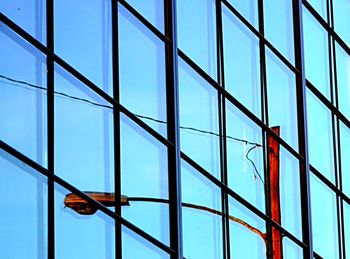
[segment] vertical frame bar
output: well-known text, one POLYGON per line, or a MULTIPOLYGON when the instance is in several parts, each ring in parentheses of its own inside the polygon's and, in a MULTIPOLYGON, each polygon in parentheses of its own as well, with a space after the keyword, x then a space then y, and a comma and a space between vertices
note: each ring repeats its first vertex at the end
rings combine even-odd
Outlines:
MULTIPOLYGON (((113 123, 114 149, 114 176, 115 210, 116 214, 121 216, 121 152, 121 147, 120 124, 120 112, 117 106, 113 105, 113 117, 114 125, 113 123)), ((119 50, 118 9, 118 1, 111 0, 111 15, 112 19, 111 23, 112 33, 112 65, 113 87, 113 99, 119 103, 120 99, 119 82, 119 50)), ((116 219, 115 224, 115 254, 116 258, 122 259, 122 226, 120 221, 116 219)))
MULTIPOLYGON (((47 147, 48 171, 54 174, 54 62, 53 57, 47 56, 46 62, 47 66, 47 147)), ((48 178, 48 245, 48 258, 55 259, 55 232, 54 197, 54 182, 52 178, 48 178)), ((47 47, 50 51, 54 52, 54 0, 46 0, 46 35, 47 47)))
POLYGON ((182 209, 181 205, 182 201, 181 194, 181 181, 180 158, 179 125, 179 105, 178 72, 178 65, 176 21, 176 0, 164 0, 164 18, 165 36, 170 39, 170 43, 166 43, 165 49, 166 67, 166 83, 167 129, 167 135, 168 139, 173 145, 168 148, 168 154, 169 208, 170 236, 170 247, 176 251, 176 255, 171 256, 172 259, 183 259, 182 223, 182 209))
POLYGON ((300 161, 300 184, 302 220, 303 238, 303 242, 309 247, 304 249, 304 258, 309 259, 313 258, 312 226, 311 223, 311 203, 310 182, 309 159, 309 155, 306 112, 306 87, 304 53, 304 48, 302 7, 302 0, 293 0, 293 20, 294 34, 295 56, 295 66, 301 72, 296 76, 297 96, 298 126, 299 153, 304 157, 304 161, 300 161))
MULTIPOLYGON (((224 185, 228 186, 227 159, 227 150, 226 127, 226 112, 225 97, 218 91, 218 108, 219 128, 220 158, 220 162, 221 180, 224 185)), ((221 0, 215 0, 216 16, 216 25, 217 67, 217 77, 219 85, 225 90, 224 63, 223 40, 222 10, 222 5, 221 0)), ((223 255, 225 259, 230 257, 230 241, 229 218, 229 211, 228 194, 221 188, 222 216, 223 244, 223 255)))
MULTIPOLYGON (((259 42, 259 51, 260 67, 260 71, 261 97, 261 109, 262 121, 267 125, 269 125, 268 110, 267 82, 266 61, 266 54, 264 41, 260 37, 259 42)), ((265 198, 266 214, 271 218, 271 213, 270 180, 269 182, 270 176, 269 168, 270 170, 269 151, 267 144, 268 144, 266 138, 270 137, 262 130, 263 139, 262 137, 264 150, 263 154, 264 160, 265 180, 264 178, 265 186, 265 198)), ((263 0, 258 0, 258 11, 259 29, 259 33, 265 38, 264 17, 264 5, 263 0)), ((268 258, 272 258, 272 246, 271 248, 272 240, 272 229, 270 225, 266 223, 266 230, 267 234, 266 239, 267 239, 266 246, 266 254, 268 258)))

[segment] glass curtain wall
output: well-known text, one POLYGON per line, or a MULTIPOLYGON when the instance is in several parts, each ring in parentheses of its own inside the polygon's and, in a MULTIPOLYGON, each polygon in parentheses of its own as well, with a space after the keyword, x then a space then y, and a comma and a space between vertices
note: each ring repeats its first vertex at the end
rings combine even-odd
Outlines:
POLYGON ((350 254, 350 165, 348 161, 350 141, 350 30, 348 25, 350 0, 299 1, 249 0, 244 1, 218 0, 122 0, 46 0, 16 0, 0 3, 0 188, 3 212, 0 219, 1 258, 178 258, 256 258, 289 259, 310 258, 345 259, 350 254))

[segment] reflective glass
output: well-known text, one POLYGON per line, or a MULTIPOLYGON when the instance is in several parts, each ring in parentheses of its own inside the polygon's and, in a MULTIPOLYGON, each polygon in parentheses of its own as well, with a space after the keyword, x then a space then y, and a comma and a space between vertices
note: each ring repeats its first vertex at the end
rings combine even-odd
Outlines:
POLYGON ((127 0, 127 2, 141 14, 160 31, 164 33, 164 1, 154 0, 141 1, 137 0, 127 0))
POLYGON ((115 229, 114 220, 105 214, 99 211, 92 215, 81 215, 64 205, 65 196, 70 193, 68 190, 58 185, 55 185, 55 258, 59 259, 72 258, 82 258, 91 259, 100 258, 111 259, 115 258, 115 229))
POLYGON ((283 139, 296 150, 298 150, 297 116, 296 97, 295 75, 271 52, 267 49, 266 54, 266 64, 267 82, 267 86, 269 125, 272 126, 280 126, 280 134, 283 139))
POLYGON ((265 35, 268 40, 293 64, 294 64, 294 51, 293 16, 293 1, 287 0, 289 1, 263 0, 264 6, 264 15, 265 35))
POLYGON ((179 0, 177 3, 177 23, 178 43, 179 49, 180 49, 208 74, 216 80, 217 75, 216 66, 217 61, 216 50, 216 38, 215 5, 215 0, 210 0, 206 1, 200 0, 194 0, 190 1, 186 0, 179 0))
POLYGON ((0 5, 0 12, 5 15, 28 33, 39 41, 44 44, 46 43, 46 1, 36 0, 12 0, 10 1, 2 1, 0 5))
POLYGON ((288 238, 284 237, 282 240, 283 256, 284 259, 298 259, 303 258, 303 249, 299 246, 293 242, 288 238))
POLYGON ((0 139, 40 164, 46 166, 47 162, 46 155, 47 134, 46 125, 46 119, 47 115, 46 110, 46 58, 43 54, 20 38, 6 26, 1 26, 0 29, 0 116, 0 139))
MULTIPOLYGON (((131 197, 136 197, 159 198, 168 199, 168 178, 167 151, 166 147, 151 136, 145 131, 122 115, 121 124, 121 186, 122 194, 131 197)), ((158 239, 165 243, 169 243, 169 226, 168 217, 169 219, 168 205, 154 202, 130 201, 130 206, 126 206, 122 208, 122 216, 129 220, 137 226, 149 233, 158 239)))
POLYGON ((12 259, 19 258, 34 258, 43 259, 47 258, 47 182, 46 178, 38 172, 1 150, 0 151, 0 202, 2 209, 0 218, 1 222, 0 227, 0 234, 1 246, 0 257, 12 259))
POLYGON ((226 109, 227 141, 227 156, 228 178, 228 186, 239 194, 263 212, 265 211, 265 196, 264 171, 263 148, 260 146, 256 146, 256 144, 262 145, 262 133, 260 128, 251 121, 243 114, 232 105, 227 102, 226 109), (244 141, 248 141, 255 144, 248 144, 244 141))
POLYGON ((307 103, 308 136, 309 148, 309 155, 310 163, 319 171, 326 177, 331 181, 334 182, 335 180, 333 152, 332 129, 332 119, 330 111, 309 91, 307 91, 306 99, 307 103))
POLYGON ((349 160, 350 154, 350 130, 345 124, 341 123, 340 124, 340 145, 341 151, 340 149, 341 159, 341 170, 342 188, 343 192, 348 196, 350 196, 350 158, 349 160))
POLYGON ((165 252, 141 237, 125 227, 122 227, 122 253, 123 259, 134 259, 138 258, 147 259, 170 259, 170 255, 165 252))
POLYGON ((166 120, 165 67, 165 54, 164 43, 157 38, 142 24, 138 21, 125 9, 119 5, 119 73, 120 101, 125 107, 145 121, 149 125, 166 137, 166 120), (147 119, 144 116, 162 121, 164 123, 154 122, 153 120, 147 119))
POLYGON ((344 202, 343 201, 344 221, 344 231, 345 237, 344 244, 346 253, 346 257, 348 257, 350 254, 350 206, 348 203, 344 202))
POLYGON ((232 220, 230 220, 230 240, 231 258, 242 258, 261 259, 266 258, 266 246, 264 234, 266 233, 266 229, 265 225, 266 223, 251 212, 246 208, 232 198, 229 198, 229 212, 231 217, 232 215, 232 220))
POLYGON ((256 28, 258 29, 258 1, 256 0, 246 0, 240 1, 228 0, 229 3, 238 10, 241 15, 247 20, 256 28))
POLYGON ((111 38, 111 10, 110 5, 111 1, 103 0, 89 1, 88 3, 84 0, 77 0, 73 1, 67 0, 61 0, 59 1, 54 1, 54 19, 55 33, 54 38, 55 52, 77 70, 106 92, 111 93, 112 83, 111 61, 112 57, 111 38))
POLYGON ((313 243, 314 249, 322 258, 333 259, 339 258, 338 251, 338 241, 337 218, 336 195, 329 189, 319 180, 311 173, 310 189, 311 187, 311 207, 313 238, 313 243))
POLYGON ((301 240, 302 238, 302 230, 301 207, 300 182, 299 165, 299 161, 286 150, 280 146, 280 154, 279 158, 280 168, 280 194, 281 216, 281 225, 294 235, 301 240))
POLYGON ((114 191, 113 142, 113 116, 112 111, 104 100, 94 93, 85 85, 73 77, 56 64, 55 69, 55 139, 55 173, 78 188, 83 191, 114 191), (103 107, 98 105, 106 105, 103 107))
POLYGON ((222 221, 222 217, 216 214, 213 210, 219 213, 221 212, 221 193, 220 189, 208 180, 199 172, 186 163, 182 161, 181 172, 182 194, 183 239, 184 253, 184 257, 196 259, 209 258, 218 259, 223 258, 222 221))
POLYGON ((336 70, 338 90, 338 96, 339 108, 342 113, 349 118, 350 116, 350 104, 349 100, 350 96, 350 57, 337 43, 336 46, 336 70))
POLYGON ((304 7, 303 12, 303 19, 304 41, 305 68, 306 78, 325 96, 330 100, 330 86, 329 57, 328 53, 329 53, 328 37, 327 33, 323 28, 312 15, 304 7))
POLYGON ((257 117, 261 117, 261 98, 259 54, 259 42, 257 37, 230 12, 227 8, 223 7, 222 17, 223 21, 223 49, 224 53, 225 85, 226 90, 254 113, 257 117))
POLYGON ((218 118, 218 100, 217 91, 202 78, 185 63, 181 60, 179 60, 179 86, 180 132, 180 138, 181 150, 208 171, 218 178, 220 177, 219 166, 219 143, 218 130, 219 125, 218 118))
MULTIPOLYGON (((308 0, 308 1, 312 6, 318 13, 320 15, 321 15, 324 20, 327 21, 327 0, 308 0)), ((339 0, 335 0, 337 1, 339 0)))
POLYGON ((350 46, 350 34, 349 21, 350 5, 350 1, 348 0, 337 0, 333 1, 334 24, 335 30, 340 37, 345 41, 349 48, 350 46))

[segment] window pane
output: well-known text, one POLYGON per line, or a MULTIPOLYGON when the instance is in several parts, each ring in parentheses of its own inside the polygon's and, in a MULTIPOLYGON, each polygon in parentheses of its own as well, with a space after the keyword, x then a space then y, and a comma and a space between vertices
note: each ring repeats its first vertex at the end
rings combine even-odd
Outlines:
POLYGON ((350 196, 350 170, 349 172, 350 166, 350 158, 349 160, 350 154, 350 130, 345 124, 341 123, 340 124, 340 138, 341 158, 341 168, 342 178, 341 176, 342 182, 342 189, 345 194, 349 196, 350 196))
POLYGON ((46 57, 36 49, 25 42, 7 27, 0 25, 0 110, 0 139, 40 164, 46 167, 46 148, 47 140, 46 119, 47 115, 46 110, 46 57))
POLYGON ((248 20, 254 27, 258 29, 258 1, 256 0, 248 0, 240 1, 228 0, 232 6, 236 8, 244 18, 248 20))
POLYGON ((0 254, 0 258, 47 258, 47 182, 46 178, 38 172, 30 168, 6 153, 0 149, 0 203, 2 208, 0 230, 1 249, 0 254))
MULTIPOLYGON (((325 21, 327 20, 327 0, 308 0, 308 1, 317 12, 322 16, 325 21)), ((337 1, 339 0, 335 0, 337 1)))
POLYGON ((123 259, 134 259, 138 258, 147 259, 170 259, 170 255, 165 252, 152 244, 138 235, 127 228, 122 226, 122 249, 123 253, 122 255, 123 259))
POLYGON ((194 0, 190 1, 186 0, 179 0, 177 3, 177 21, 178 43, 179 48, 208 74, 215 79, 217 78, 216 69, 217 58, 216 55, 216 33, 215 10, 215 0, 210 0, 206 1, 200 0, 194 0))
POLYGON ((233 199, 229 197, 229 210, 230 216, 237 218, 234 220, 230 220, 230 240, 231 258, 242 258, 261 259, 266 258, 266 250, 265 241, 261 235, 266 234, 265 222, 259 218, 239 203, 233 199), (260 234, 247 227, 246 223, 251 227, 260 232, 260 234), (242 224, 242 222, 246 224, 242 224))
POLYGON ((349 257, 350 253, 350 205, 345 202, 343 202, 344 206, 343 205, 344 211, 344 221, 345 241, 345 245, 344 243, 346 253, 346 257, 349 257))
MULTIPOLYGON (((131 197, 136 197, 159 198, 168 199, 168 181, 167 150, 164 146, 142 129, 124 116, 122 116, 121 123, 121 186, 122 194, 131 197)), ((168 205, 152 202, 143 202, 131 201, 129 206, 122 207, 122 215, 136 225, 164 243, 169 243, 169 226, 168 217, 169 219, 168 205)))
POLYGON ((46 43, 46 1, 36 0, 13 0, 9 1, 2 1, 0 7, 0 12, 2 13, 39 41, 44 44, 46 43))
POLYGON ((265 33, 266 37, 293 65, 294 63, 294 47, 293 24, 293 7, 292 5, 293 1, 288 1, 284 0, 280 1, 270 0, 264 0, 264 13, 265 33))
POLYGON ((72 184, 84 191, 114 191, 113 146, 113 118, 112 109, 99 106, 100 105, 108 106, 109 104, 69 74, 59 66, 55 66, 55 90, 66 95, 56 93, 55 100, 55 173, 72 184), (72 99, 72 97, 81 99, 72 99))
POLYGON ((295 75, 271 52, 267 50, 266 55, 267 84, 268 98, 268 103, 269 125, 272 126, 280 126, 281 130, 280 131, 281 137, 296 150, 298 150, 297 116, 296 97, 295 75))
POLYGON ((312 174, 311 181, 311 207, 313 238, 313 243, 314 249, 318 254, 324 258, 330 258, 334 259, 339 258, 338 251, 338 242, 337 219, 337 215, 336 198, 334 193, 329 189, 319 180, 312 174))
POLYGON ((183 239, 184 249, 184 258, 194 258, 192 259, 213 258, 218 259, 223 258, 222 221, 222 217, 205 210, 203 207, 221 212, 221 194, 220 189, 185 162, 182 162, 181 172, 182 194, 183 239))
POLYGON ((253 144, 246 144, 245 141, 253 142, 262 145, 261 129, 240 112, 231 104, 227 103, 226 108, 227 141, 227 150, 228 182, 228 186, 239 194, 259 209, 264 212, 265 210, 264 170, 263 149, 262 147, 257 147, 253 144), (242 141, 237 141, 237 139, 241 139, 242 141))
POLYGON ((111 43, 111 14, 110 1, 104 0, 89 1, 88 3, 84 0, 77 0, 73 1, 67 0, 62 0, 58 1, 54 1, 55 5, 54 23, 55 27, 55 52, 77 70, 106 92, 111 93, 112 88, 111 69, 112 52, 111 43))
POLYGON ((323 28, 312 15, 304 7, 303 14, 304 44, 305 64, 305 68, 306 78, 324 95, 330 100, 329 58, 328 53, 328 39, 327 32, 323 28))
POLYGON ((223 9, 223 37, 224 51, 225 85, 226 90, 236 98, 249 109, 258 117, 261 118, 261 98, 259 54, 259 42, 255 35, 232 14, 225 6, 223 9))
POLYGON ((80 215, 75 211, 65 206, 64 201, 66 195, 70 193, 69 191, 59 185, 55 185, 55 254, 57 259, 70 258, 82 258, 86 259, 105 258, 114 258, 115 252, 115 227, 114 220, 99 210, 94 215, 80 215))
POLYGON ((309 155, 310 163, 319 171, 326 177, 333 182, 335 181, 333 152, 332 129, 331 113, 326 107, 322 105, 318 99, 309 91, 307 91, 307 97, 306 95, 307 105, 308 133, 309 151, 309 155))
POLYGON ((217 91, 202 78, 186 64, 182 60, 179 63, 179 92, 180 114, 180 124, 181 150, 208 171, 218 178, 220 177, 219 166, 219 154, 218 117, 217 91))
POLYGON ((160 123, 145 119, 141 117, 144 121, 160 133, 166 136, 166 122, 165 65, 165 56, 164 44, 151 33, 144 25, 139 22, 120 5, 119 12, 119 54, 120 94, 120 103, 132 112, 138 115, 144 116, 163 121, 165 123, 160 123))
POLYGON ((350 47, 350 29, 348 25, 349 24, 350 2, 349 0, 335 0, 337 1, 333 1, 334 23, 335 29, 336 31, 343 40, 347 43, 348 47, 350 47))
POLYGON ((159 31, 164 32, 164 3, 163 1, 155 0, 142 1, 136 0, 127 0, 127 2, 131 5, 151 23, 156 27, 159 31))
POLYGON ((339 108, 342 113, 349 118, 350 116, 350 104, 349 100, 350 96, 350 72, 349 74, 350 68, 350 58, 348 54, 337 44, 336 45, 336 67, 338 90, 338 94, 339 108))

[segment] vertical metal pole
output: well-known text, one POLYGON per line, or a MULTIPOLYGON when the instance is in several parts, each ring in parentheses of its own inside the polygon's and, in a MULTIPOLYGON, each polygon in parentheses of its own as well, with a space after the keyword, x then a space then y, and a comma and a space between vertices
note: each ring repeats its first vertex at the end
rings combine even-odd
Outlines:
POLYGON ((170 39, 170 43, 167 43, 165 47, 166 61, 166 89, 167 111, 167 135, 168 139, 173 145, 168 150, 169 200, 170 239, 170 245, 172 249, 176 251, 176 255, 172 255, 171 259, 183 259, 182 223, 181 190, 180 154, 179 131, 179 116, 178 69, 177 39, 176 24, 176 0, 164 0, 165 36, 170 39))
MULTIPOLYGON (((219 125, 219 129, 220 157, 220 162, 221 180, 223 184, 228 185, 227 166, 227 152, 226 129, 226 110, 225 97, 218 92, 218 111, 219 125)), ((221 0, 216 0, 215 4, 216 6, 216 29, 217 63, 217 76, 219 85, 225 90, 224 67, 223 39, 222 11, 222 5, 221 0)), ((223 246, 223 253, 224 259, 230 258, 230 241, 229 218, 226 216, 229 215, 228 194, 223 190, 221 190, 222 214, 223 246)))
MULTIPOLYGON (((276 139, 269 135, 268 137, 269 157, 269 180, 270 190, 269 194, 271 203, 270 207, 271 209, 270 215, 272 220, 281 225, 280 197, 280 162, 279 164, 280 158, 279 143, 276 139)), ((280 231, 272 226, 271 235, 271 244, 272 254, 271 258, 276 259, 283 259, 282 240, 282 236, 280 231)), ((280 127, 271 127, 272 131, 277 134, 276 135, 280 136, 280 127)))
MULTIPOLYGON (((115 211, 117 215, 121 215, 121 151, 120 121, 120 112, 118 108, 114 104, 113 109, 113 119, 114 153, 114 179, 115 207, 115 211)), ((112 64, 113 86, 113 99, 119 103, 120 99, 119 82, 119 46, 118 13, 118 1, 111 0, 111 14, 112 20, 111 24, 112 32, 112 64)), ((115 224, 115 258, 122 259, 122 226, 120 221, 116 219, 115 224)))
POLYGON ((298 126, 299 146, 299 153, 304 157, 304 161, 300 161, 300 180, 302 219, 303 241, 308 247, 304 249, 304 258, 309 259, 313 258, 312 228, 311 221, 311 205, 310 182, 310 176, 309 165, 307 124, 306 107, 306 83, 305 76, 303 34, 302 0, 293 0, 293 18, 294 34, 295 56, 295 66, 301 72, 296 76, 297 96, 298 126))
MULTIPOLYGON (((48 171, 54 174, 54 61, 51 57, 47 57, 46 61, 47 67, 47 141, 48 171)), ((54 182, 52 178, 48 178, 48 258, 53 259, 55 258, 55 241, 54 198, 54 182)), ((46 23, 47 47, 50 51, 54 52, 54 0, 46 0, 46 23)))

